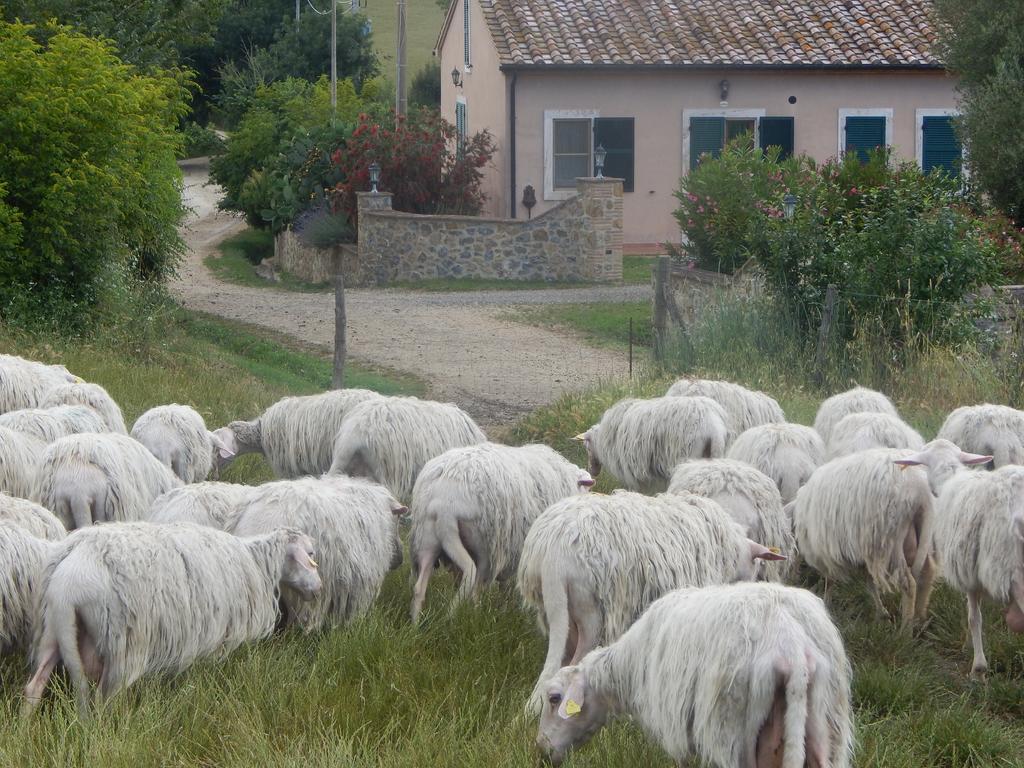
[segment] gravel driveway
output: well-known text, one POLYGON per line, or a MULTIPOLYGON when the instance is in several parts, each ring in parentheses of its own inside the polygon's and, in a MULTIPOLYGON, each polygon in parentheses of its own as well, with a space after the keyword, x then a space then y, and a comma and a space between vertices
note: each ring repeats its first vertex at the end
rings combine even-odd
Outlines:
MULTIPOLYGON (((626 352, 589 346, 572 334, 540 329, 498 317, 511 306, 641 300, 652 293, 647 285, 534 290, 431 293, 386 289, 353 289, 346 291, 349 355, 353 359, 412 373, 425 380, 431 397, 460 404, 483 425, 506 424, 566 392, 587 388, 599 382, 624 378, 627 372, 626 352)), ((208 165, 196 159, 182 164, 185 175, 184 201, 194 210, 181 230, 190 251, 172 290, 186 307, 267 328, 330 351, 333 343, 333 295, 291 292, 274 288, 254 288, 218 281, 202 263, 223 239, 245 228, 241 218, 216 210, 219 189, 208 184, 208 165)))

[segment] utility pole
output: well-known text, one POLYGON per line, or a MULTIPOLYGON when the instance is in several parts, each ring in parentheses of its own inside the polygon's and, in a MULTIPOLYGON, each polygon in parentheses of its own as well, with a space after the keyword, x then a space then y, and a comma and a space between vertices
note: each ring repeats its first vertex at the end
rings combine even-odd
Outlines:
POLYGON ((406 84, 406 0, 397 0, 397 66, 396 89, 396 116, 402 116, 407 112, 406 84))
POLYGON ((336 118, 337 96, 337 4, 338 0, 331 0, 331 35, 330 66, 331 70, 330 77, 331 124, 332 128, 335 127, 336 118))
POLYGON ((296 0, 295 7, 295 20, 297 27, 300 21, 300 10, 301 0, 296 0))

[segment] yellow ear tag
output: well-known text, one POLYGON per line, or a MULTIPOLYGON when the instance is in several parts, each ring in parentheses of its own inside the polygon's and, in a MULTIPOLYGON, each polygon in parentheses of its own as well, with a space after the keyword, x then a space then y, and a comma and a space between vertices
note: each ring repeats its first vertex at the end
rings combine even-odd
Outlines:
POLYGON ((571 699, 566 701, 565 711, 568 716, 573 716, 579 714, 581 711, 581 707, 578 703, 571 699))
POLYGON ((314 568, 318 568, 318 564, 314 559, 310 557, 309 560, 309 564, 314 568))
POLYGON ((776 547, 769 547, 767 550, 773 554, 777 555, 781 554, 781 552, 780 548, 776 547))

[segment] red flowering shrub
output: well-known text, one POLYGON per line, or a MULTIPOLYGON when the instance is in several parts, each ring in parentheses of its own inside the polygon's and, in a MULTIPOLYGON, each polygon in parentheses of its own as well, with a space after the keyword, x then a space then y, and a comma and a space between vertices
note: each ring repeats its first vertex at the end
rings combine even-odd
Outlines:
POLYGON ((381 167, 379 189, 393 194, 392 206, 395 210, 413 213, 475 215, 479 213, 486 198, 481 188, 484 167, 490 162, 496 148, 489 131, 480 132, 459 141, 455 127, 443 119, 436 109, 422 108, 398 119, 397 126, 393 112, 385 122, 364 114, 360 115, 356 127, 344 145, 335 151, 332 157, 344 180, 336 185, 331 194, 334 207, 344 212, 354 228, 357 222, 357 192, 371 189, 369 167, 375 160, 381 167))

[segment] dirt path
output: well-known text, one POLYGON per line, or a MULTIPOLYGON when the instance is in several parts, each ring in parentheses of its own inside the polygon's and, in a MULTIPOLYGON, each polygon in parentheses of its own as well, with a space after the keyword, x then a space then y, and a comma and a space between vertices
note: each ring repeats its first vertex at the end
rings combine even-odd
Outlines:
MULTIPOLYGON (((505 424, 566 392, 625 377, 628 363, 625 352, 588 346, 572 335, 543 330, 499 318, 509 306, 544 303, 582 303, 590 301, 633 301, 650 294, 645 286, 619 287, 425 294, 410 291, 357 289, 347 291, 349 355, 354 359, 412 373, 427 381, 430 397, 458 403, 483 424, 505 424)), ((195 210, 182 228, 190 253, 172 289, 186 307, 268 328, 330 351, 333 343, 333 295, 290 292, 273 288, 252 288, 218 281, 202 263, 222 239, 246 227, 242 219, 216 210, 219 189, 207 184, 207 167, 204 161, 184 163, 186 203, 195 210)))

